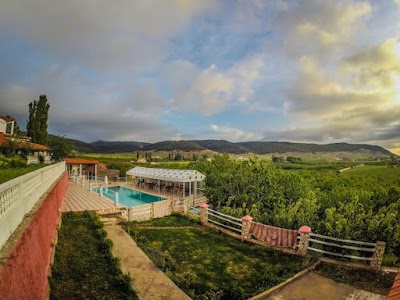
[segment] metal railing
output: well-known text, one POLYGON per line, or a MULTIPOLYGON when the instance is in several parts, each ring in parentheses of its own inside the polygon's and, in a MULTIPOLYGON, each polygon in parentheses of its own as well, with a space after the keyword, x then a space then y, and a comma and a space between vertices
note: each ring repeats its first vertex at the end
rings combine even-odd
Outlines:
POLYGON ((188 214, 194 215, 195 216, 199 216, 200 214, 200 209, 197 207, 189 205, 188 214))
POLYGON ((321 235, 314 233, 310 233, 309 242, 315 244, 320 245, 319 248, 308 246, 308 249, 315 252, 326 254, 338 257, 346 258, 365 261, 372 261, 372 256, 369 257, 350 254, 349 253, 357 252, 361 252, 374 253, 377 243, 372 243, 352 240, 340 239, 327 236, 321 235), (334 249, 344 249, 337 252, 333 252, 334 249), (346 251, 348 253, 342 253, 346 251))
POLYGON ((241 233, 242 229, 242 220, 238 218, 227 215, 211 209, 207 209, 208 218, 208 222, 212 223, 225 228, 241 233))

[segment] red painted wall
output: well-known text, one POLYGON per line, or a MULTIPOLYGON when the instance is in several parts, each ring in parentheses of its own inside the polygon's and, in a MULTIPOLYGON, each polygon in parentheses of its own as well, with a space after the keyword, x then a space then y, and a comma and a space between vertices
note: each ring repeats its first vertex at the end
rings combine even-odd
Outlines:
POLYGON ((42 203, 24 232, 21 237, 15 245, 5 266, 0 269, 0 300, 37 299, 45 299, 47 294, 48 280, 48 274, 52 249, 51 245, 54 239, 60 215, 59 209, 63 200, 68 184, 68 178, 66 172, 42 203))

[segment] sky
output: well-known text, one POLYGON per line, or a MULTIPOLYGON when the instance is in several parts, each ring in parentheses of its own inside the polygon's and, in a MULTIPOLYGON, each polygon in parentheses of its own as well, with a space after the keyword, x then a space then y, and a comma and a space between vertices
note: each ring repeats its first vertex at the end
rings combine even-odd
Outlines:
POLYGON ((203 0, 78 0, 59 1, 45 0, 0 0, 0 115, 11 115, 25 129, 29 103, 45 94, 50 104, 49 119, 49 133, 90 142, 98 140, 153 142, 167 140, 208 139, 224 139, 232 142, 261 140, 324 143, 342 142, 377 144, 400 154, 400 0, 353 1, 329 0, 223 0, 219 1, 203 0))

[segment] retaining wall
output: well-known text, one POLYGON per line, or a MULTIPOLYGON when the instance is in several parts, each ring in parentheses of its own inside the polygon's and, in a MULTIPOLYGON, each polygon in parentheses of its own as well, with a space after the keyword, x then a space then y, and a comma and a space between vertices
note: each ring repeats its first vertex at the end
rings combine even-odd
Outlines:
POLYGON ((0 299, 8 300, 29 299, 46 299, 48 284, 48 278, 51 254, 54 249, 53 241, 59 220, 60 214, 59 210, 67 188, 68 182, 68 178, 66 172, 60 179, 45 197, 36 212, 34 212, 32 218, 15 245, 7 259, 3 261, 4 265, 0 267, 0 299))

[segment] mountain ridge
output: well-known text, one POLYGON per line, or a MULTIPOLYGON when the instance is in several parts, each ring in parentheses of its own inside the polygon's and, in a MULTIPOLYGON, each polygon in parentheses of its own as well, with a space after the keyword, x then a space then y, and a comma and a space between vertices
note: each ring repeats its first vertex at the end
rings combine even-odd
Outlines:
POLYGON ((259 154, 288 153, 299 152, 303 153, 326 152, 353 152, 365 150, 385 156, 396 155, 384 148, 377 145, 361 144, 339 143, 322 144, 310 143, 299 143, 283 141, 260 141, 238 142, 235 143, 224 140, 198 140, 162 141, 154 143, 150 143, 133 141, 97 141, 89 143, 73 139, 68 139, 72 144, 75 150, 87 153, 91 152, 96 153, 116 153, 142 151, 181 151, 186 152, 208 150, 219 153, 242 154, 250 153, 259 154))

